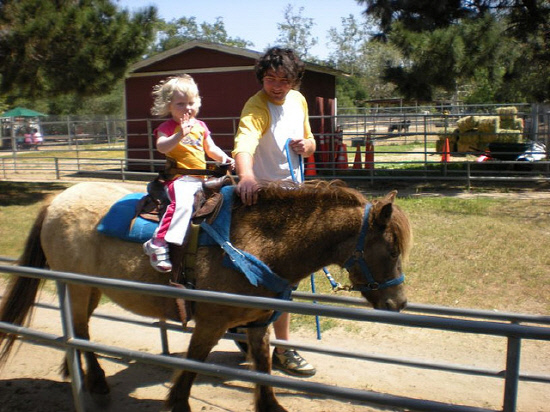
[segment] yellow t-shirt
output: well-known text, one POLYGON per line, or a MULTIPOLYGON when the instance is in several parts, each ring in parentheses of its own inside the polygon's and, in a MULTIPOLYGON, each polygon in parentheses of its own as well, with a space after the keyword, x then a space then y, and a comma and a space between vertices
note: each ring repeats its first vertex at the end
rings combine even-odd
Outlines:
MULTIPOLYGON (((204 140, 211 134, 205 123, 197 119, 189 134, 182 138, 176 147, 165 155, 177 162, 177 168, 190 169, 206 169, 206 163, 204 145, 204 140)), ((170 136, 181 130, 180 124, 172 119, 170 119, 159 126, 154 132, 157 137, 159 131, 168 136, 170 136)))
POLYGON ((257 180, 267 180, 292 179, 291 166, 294 171, 294 175, 298 177, 299 165, 299 157, 291 149, 287 154, 286 145, 288 139, 303 138, 313 138, 309 122, 307 102, 302 94, 294 89, 290 91, 282 104, 276 104, 270 101, 262 89, 248 100, 242 111, 238 129, 235 139, 235 146, 232 153, 233 157, 242 152, 250 153, 254 158, 253 170, 257 180))

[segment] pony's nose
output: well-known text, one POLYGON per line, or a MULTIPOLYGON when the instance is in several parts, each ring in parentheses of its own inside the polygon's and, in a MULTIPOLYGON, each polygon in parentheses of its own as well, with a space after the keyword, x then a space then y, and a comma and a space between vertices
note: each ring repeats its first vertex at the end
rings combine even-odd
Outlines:
POLYGON ((391 299, 387 299, 385 303, 386 308, 387 310, 399 312, 405 308, 407 304, 407 300, 405 299, 397 299, 399 300, 391 299))

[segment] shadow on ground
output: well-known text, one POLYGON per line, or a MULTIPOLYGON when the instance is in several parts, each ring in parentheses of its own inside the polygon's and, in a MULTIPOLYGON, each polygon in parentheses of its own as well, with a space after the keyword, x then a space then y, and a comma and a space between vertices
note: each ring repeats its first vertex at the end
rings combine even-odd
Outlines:
POLYGON ((15 205, 26 206, 43 201, 49 194, 66 189, 69 185, 55 182, 48 183, 40 182, 28 182, 0 181, 0 206, 11 206, 15 205))

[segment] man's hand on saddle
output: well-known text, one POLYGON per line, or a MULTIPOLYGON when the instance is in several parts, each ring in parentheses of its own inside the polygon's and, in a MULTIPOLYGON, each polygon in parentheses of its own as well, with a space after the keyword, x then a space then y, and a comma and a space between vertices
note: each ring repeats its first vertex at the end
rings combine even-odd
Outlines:
POLYGON ((258 183, 254 177, 250 176, 251 177, 241 177, 236 187, 236 193, 240 196, 242 203, 249 206, 257 203, 259 186, 258 183))

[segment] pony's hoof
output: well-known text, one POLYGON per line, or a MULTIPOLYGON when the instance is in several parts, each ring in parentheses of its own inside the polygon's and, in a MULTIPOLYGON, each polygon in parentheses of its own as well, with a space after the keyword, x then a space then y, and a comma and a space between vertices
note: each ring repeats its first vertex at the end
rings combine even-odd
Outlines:
POLYGON ((288 410, 280 405, 279 403, 272 403, 268 405, 262 404, 264 405, 256 405, 256 412, 288 412, 288 410))
POLYGON ((106 381, 104 377, 101 379, 91 379, 88 377, 86 377, 85 386, 90 393, 94 396, 108 396, 110 393, 110 388, 106 381))
POLYGON ((102 411, 108 409, 111 402, 111 394, 103 394, 103 395, 91 393, 87 391, 84 391, 84 402, 86 411, 102 411))
POLYGON ((165 407, 172 412, 191 412, 191 408, 188 400, 185 400, 174 395, 172 390, 165 403, 165 407))
POLYGON ((171 412, 191 412, 191 410, 189 404, 186 402, 179 402, 181 403, 174 404, 171 409, 171 412))

